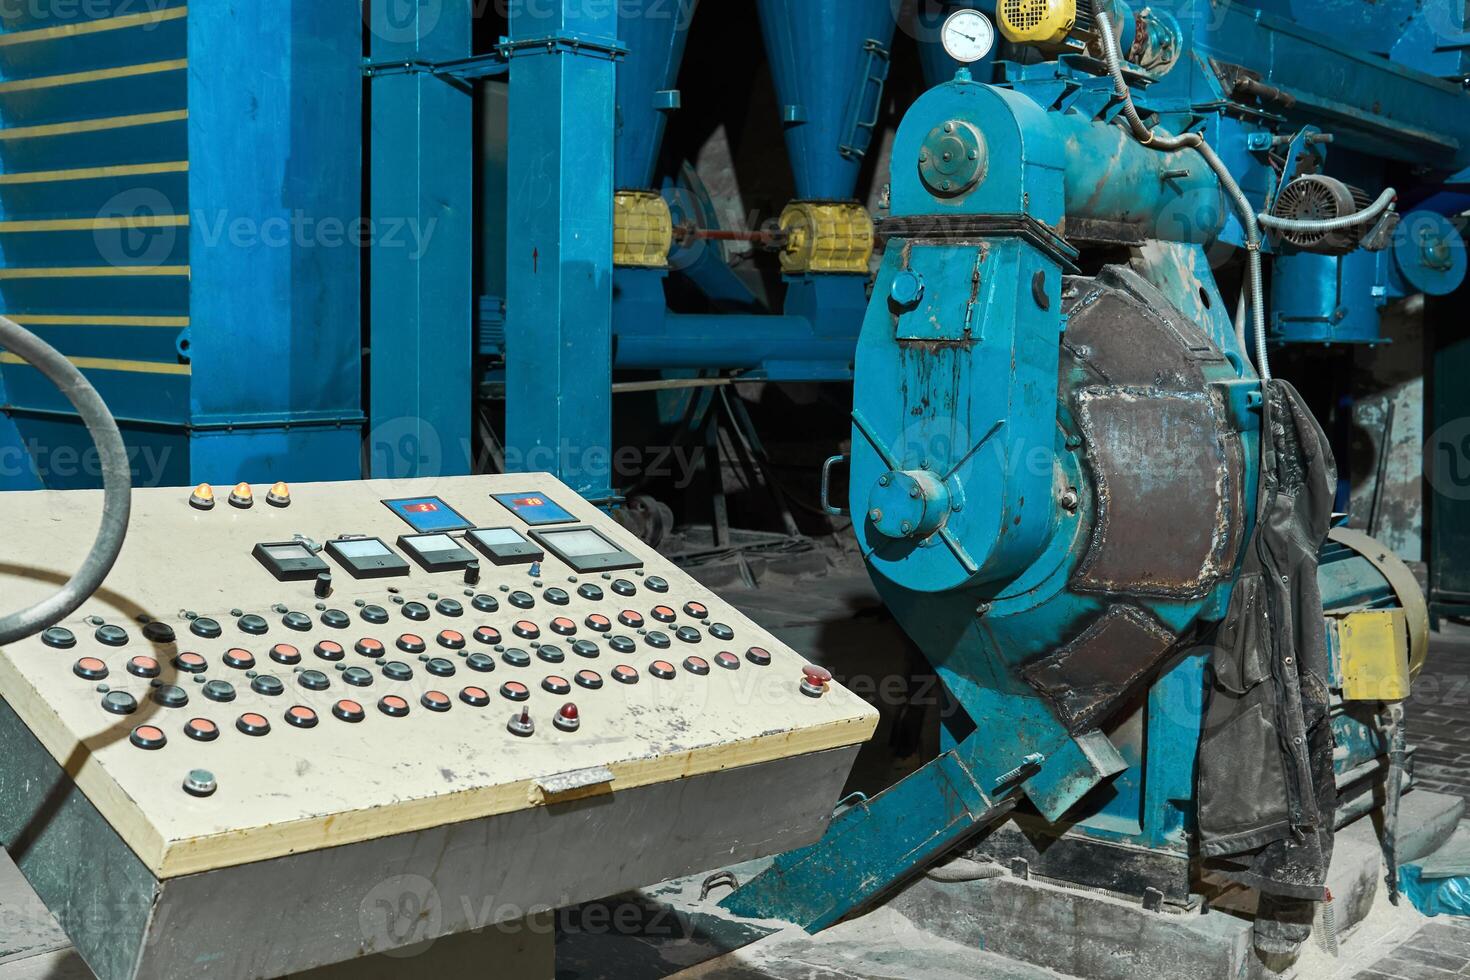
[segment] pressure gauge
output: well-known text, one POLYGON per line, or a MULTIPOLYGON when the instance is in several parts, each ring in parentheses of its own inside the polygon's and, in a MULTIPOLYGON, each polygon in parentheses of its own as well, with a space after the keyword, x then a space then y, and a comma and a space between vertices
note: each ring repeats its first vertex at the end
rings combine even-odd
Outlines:
POLYGON ((960 9, 949 16, 942 27, 941 38, 945 51, 955 60, 963 64, 970 64, 980 61, 990 53, 995 43, 995 28, 983 12, 973 9, 960 9))

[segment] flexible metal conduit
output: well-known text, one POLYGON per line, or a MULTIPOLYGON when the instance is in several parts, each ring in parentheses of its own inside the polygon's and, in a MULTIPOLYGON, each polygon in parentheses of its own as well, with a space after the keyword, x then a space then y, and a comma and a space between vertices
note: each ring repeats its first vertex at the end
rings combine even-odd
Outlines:
POLYGON ((1143 123, 1133 102, 1121 69, 1121 57, 1113 26, 1107 13, 1097 10, 1096 19, 1102 39, 1106 65, 1114 83, 1115 96, 1121 101, 1124 115, 1135 138, 1144 145, 1165 151, 1192 148, 1200 153, 1220 181, 1234 205, 1245 230, 1248 255, 1248 288, 1250 292, 1250 313, 1254 329, 1258 373, 1264 381, 1271 378, 1266 341, 1266 321, 1264 308, 1260 226, 1255 211, 1224 163, 1199 133, 1188 133, 1178 136, 1158 134, 1143 123))
POLYGON ((1359 212, 1333 219, 1287 219, 1263 213, 1258 216, 1259 223, 1270 229, 1285 232, 1292 231, 1310 234, 1323 234, 1353 228, 1375 220, 1392 207, 1397 198, 1396 189, 1390 188, 1385 190, 1375 202, 1359 212))
POLYGON ((94 594, 112 568, 123 544, 130 518, 131 473, 126 448, 114 419, 98 393, 69 360, 30 332, 10 320, 0 316, 0 345, 37 369, 65 395, 83 420, 99 453, 104 484, 103 510, 100 528, 90 552, 72 578, 52 596, 19 612, 0 618, 0 646, 16 642, 60 622, 94 594))

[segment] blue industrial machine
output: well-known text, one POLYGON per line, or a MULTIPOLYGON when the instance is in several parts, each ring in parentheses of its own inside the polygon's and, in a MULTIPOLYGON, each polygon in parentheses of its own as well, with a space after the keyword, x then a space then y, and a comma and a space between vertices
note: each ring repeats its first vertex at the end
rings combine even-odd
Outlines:
MULTIPOLYGON (((1229 605, 1256 517, 1263 381, 1274 342, 1376 340, 1378 307, 1394 294, 1452 292, 1465 278, 1464 242, 1438 213, 1411 210, 1400 220, 1382 194, 1395 160, 1418 161, 1427 180, 1456 181, 1470 160, 1470 99, 1459 86, 1321 36, 1269 5, 1192 2, 1134 8, 1114 1, 1002 0, 997 14, 1011 58, 962 70, 912 105, 896 135, 891 172, 892 214, 879 223, 887 245, 858 347, 852 418, 850 514, 876 589, 928 657, 959 709, 946 718, 944 752, 909 778, 840 812, 823 842, 786 857, 723 903, 740 914, 783 917, 812 930, 830 925, 1026 801, 1024 824, 1069 842, 1054 852, 1068 880, 1189 900, 1195 828, 1195 775, 1213 634, 1229 605), (1278 315, 1269 321, 1247 275, 1240 310, 1232 317, 1213 274, 1236 250, 1270 253, 1278 315), (1107 71, 1111 23, 1124 56, 1115 77, 1107 71), (1346 159, 1337 178, 1324 150, 1346 159), (1106 856, 1077 860, 1091 846, 1106 856)), ((1319 578, 1338 692, 1348 686, 1340 617, 1400 609, 1398 657, 1422 656, 1427 617, 1413 577, 1371 540, 1339 530, 1322 554, 1319 578)), ((1386 765, 1380 721, 1347 692, 1332 711, 1342 815, 1363 812, 1386 765)), ((958 51, 990 24, 974 16, 955 20, 958 51)), ((1393 54, 1414 65, 1424 51, 1399 46, 1393 54)))
MULTIPOLYGON (((360 217, 360 28, 353 2, 212 3, 188 7, 180 0, 140 4, 108 0, 84 5, 23 4, 5 11, 0 49, 0 308, 65 353, 88 375, 119 419, 139 482, 182 485, 204 480, 340 479, 358 476, 362 425, 358 248, 346 239, 360 217)), ((86 433, 67 401, 17 357, 0 353, 0 489, 96 486, 101 476, 86 433)))

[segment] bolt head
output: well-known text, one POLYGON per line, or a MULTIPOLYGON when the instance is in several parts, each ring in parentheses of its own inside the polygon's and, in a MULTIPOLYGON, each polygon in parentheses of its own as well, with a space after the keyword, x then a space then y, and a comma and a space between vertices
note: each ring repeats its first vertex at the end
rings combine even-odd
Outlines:
POLYGON ((880 486, 888 486, 890 483, 890 477, 885 474, 879 478, 878 482, 880 486))
POLYGON ((904 521, 901 525, 901 531, 906 534, 911 532, 913 528, 912 524, 908 521, 904 521))
POLYGON ((869 512, 870 519, 875 522, 881 521, 883 516, 881 509, 875 508, 869 512))

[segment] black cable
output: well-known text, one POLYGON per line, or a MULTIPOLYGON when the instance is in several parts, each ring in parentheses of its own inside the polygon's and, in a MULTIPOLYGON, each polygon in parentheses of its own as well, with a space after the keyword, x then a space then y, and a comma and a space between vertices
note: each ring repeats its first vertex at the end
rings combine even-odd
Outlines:
POLYGON ((88 430, 99 454, 104 485, 102 522, 90 552, 70 580, 52 596, 22 611, 0 618, 0 646, 13 643, 55 625, 76 610, 96 592, 117 560, 129 525, 132 481, 126 447, 113 417, 98 393, 70 361, 42 340, 9 319, 0 316, 0 348, 6 349, 37 369, 60 390, 77 411, 88 430))

